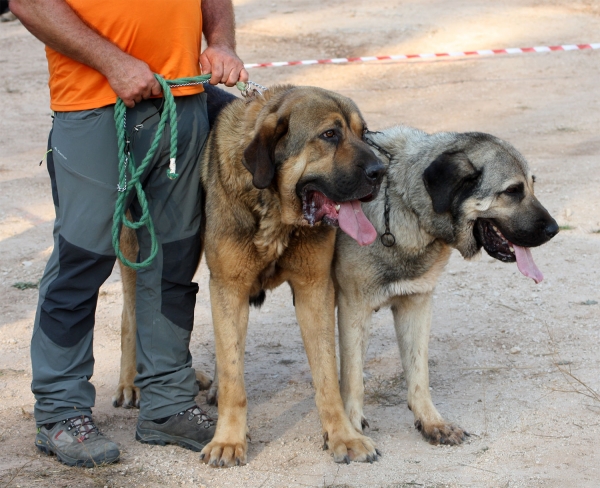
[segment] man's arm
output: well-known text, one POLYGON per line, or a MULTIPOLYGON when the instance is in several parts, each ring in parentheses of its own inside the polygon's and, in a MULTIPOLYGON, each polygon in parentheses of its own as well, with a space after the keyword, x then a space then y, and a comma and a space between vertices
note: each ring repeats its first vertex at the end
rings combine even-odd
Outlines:
POLYGON ((113 90, 124 102, 126 106, 131 107, 142 100, 161 93, 161 88, 149 67, 146 63, 127 54, 114 44, 100 35, 83 22, 64 0, 10 0, 10 9, 31 33, 46 45, 60 53, 95 69, 105 76, 113 90))
POLYGON ((203 33, 207 41, 207 47, 200 56, 200 62, 203 73, 212 73, 210 83, 214 85, 221 83, 232 86, 239 81, 248 81, 248 74, 235 51, 235 24, 232 0, 202 0, 203 33))

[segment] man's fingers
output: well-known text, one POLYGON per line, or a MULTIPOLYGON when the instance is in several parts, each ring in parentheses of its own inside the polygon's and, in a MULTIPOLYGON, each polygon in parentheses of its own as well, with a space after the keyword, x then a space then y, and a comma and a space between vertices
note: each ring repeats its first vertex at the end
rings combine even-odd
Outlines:
POLYGON ((229 73, 229 74, 228 78, 224 82, 226 86, 231 87, 235 85, 239 79, 239 71, 234 69, 232 69, 229 73))
POLYGON ((224 82, 223 78, 224 74, 223 66, 222 63, 213 63, 211 67, 211 77, 210 82, 212 85, 216 85, 224 82))
POLYGON ((230 87, 235 85, 239 81, 243 82, 247 82, 249 78, 247 71, 243 68, 240 69, 237 65, 234 68, 230 70, 229 77, 225 81, 226 86, 230 87))
POLYGON ((144 87, 142 91, 141 92, 141 98, 145 100, 145 99, 149 99, 152 95, 152 86, 148 85, 149 86, 144 87))
POLYGON ((154 83, 151 88, 151 95, 153 96, 157 96, 161 94, 162 92, 162 88, 161 86, 156 79, 154 79, 154 83))
POLYGON ((206 55, 205 53, 202 53, 200 57, 200 61, 201 71, 202 74, 207 74, 211 73, 211 65, 210 61, 206 55))

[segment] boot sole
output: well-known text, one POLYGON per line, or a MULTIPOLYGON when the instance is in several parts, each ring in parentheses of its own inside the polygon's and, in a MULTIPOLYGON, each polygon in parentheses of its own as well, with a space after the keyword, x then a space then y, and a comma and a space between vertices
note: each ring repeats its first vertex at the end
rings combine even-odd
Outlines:
POLYGON ((170 444, 174 444, 184 448, 195 452, 199 452, 208 444, 209 440, 203 443, 198 443, 187 438, 172 436, 165 433, 154 431, 141 431, 136 429, 135 439, 144 444, 157 445, 164 446, 170 444))

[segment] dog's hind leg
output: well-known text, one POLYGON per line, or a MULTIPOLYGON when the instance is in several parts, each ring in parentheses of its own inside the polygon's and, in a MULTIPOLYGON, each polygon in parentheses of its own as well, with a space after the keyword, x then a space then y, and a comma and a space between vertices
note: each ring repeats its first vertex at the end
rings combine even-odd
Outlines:
POLYGON ((372 310, 365 303, 364 297, 347 296, 340 290, 337 297, 338 305, 338 324, 339 334, 341 393, 345 410, 353 426, 358 432, 363 433, 363 428, 369 424, 363 414, 364 394, 364 384, 363 377, 364 365, 369 339, 372 310))
POLYGON ((416 427, 431 444, 448 444, 453 445, 462 443, 468 433, 459 427, 445 421, 432 403, 429 387, 428 348, 432 306, 431 293, 397 297, 392 306, 392 311, 394 316, 395 328, 408 389, 408 407, 414 413, 416 427))
POLYGON ((209 376, 203 372, 196 369, 195 373, 196 379, 196 383, 197 383, 200 390, 209 390, 213 382, 209 376))
MULTIPOLYGON (((119 261, 123 290, 123 306, 121 326, 121 360, 119 384, 112 398, 112 403, 114 407, 122 406, 126 408, 134 407, 139 408, 140 396, 139 388, 134 386, 134 380, 136 373, 136 317, 135 313, 136 299, 136 272, 119 261)), ((123 227, 121 233, 120 244, 123 255, 129 260, 135 262, 139 247, 134 229, 123 227)))
POLYGON ((213 405, 218 405, 218 373, 216 363, 215 366, 214 376, 212 382, 206 396, 208 404, 213 405))

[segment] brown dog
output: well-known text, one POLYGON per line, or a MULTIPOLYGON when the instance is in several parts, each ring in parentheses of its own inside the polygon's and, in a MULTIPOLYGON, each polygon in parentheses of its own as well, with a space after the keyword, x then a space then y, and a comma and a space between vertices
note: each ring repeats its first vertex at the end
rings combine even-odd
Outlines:
POLYGON ((242 464, 246 462, 247 406, 243 367, 249 303, 261 304, 266 291, 288 281, 293 291, 296 311, 316 390, 316 401, 328 445, 337 462, 376 460, 378 454, 372 441, 355 430, 345 414, 339 389, 335 358, 334 315, 335 300, 331 269, 337 224, 361 244, 371 243, 375 237, 374 230, 360 209, 360 200, 369 200, 376 194, 384 172, 383 166, 362 139, 366 124, 355 104, 349 99, 322 89, 307 87, 279 86, 247 103, 238 100, 225 108, 209 138, 204 157, 202 180, 206 193, 205 257, 210 271, 210 288, 219 384, 219 418, 214 438, 202 451, 201 458, 217 467, 242 464))

